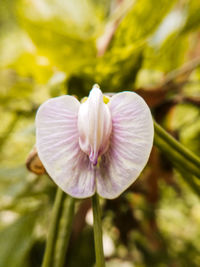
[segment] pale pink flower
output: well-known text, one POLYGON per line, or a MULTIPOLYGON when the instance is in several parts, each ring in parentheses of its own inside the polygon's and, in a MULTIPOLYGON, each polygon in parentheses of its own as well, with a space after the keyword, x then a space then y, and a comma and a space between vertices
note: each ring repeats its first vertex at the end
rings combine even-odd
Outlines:
POLYGON ((141 97, 135 93, 127 91, 115 94, 106 105, 103 100, 103 95, 98 85, 94 85, 87 99, 84 103, 80 103, 74 96, 66 95, 50 99, 39 107, 36 117, 36 144, 39 156, 47 171, 50 176, 61 189, 73 197, 80 198, 90 197, 96 192, 102 197, 110 199, 117 197, 133 183, 140 174, 147 162, 152 148, 154 128, 151 113, 147 105, 141 97))

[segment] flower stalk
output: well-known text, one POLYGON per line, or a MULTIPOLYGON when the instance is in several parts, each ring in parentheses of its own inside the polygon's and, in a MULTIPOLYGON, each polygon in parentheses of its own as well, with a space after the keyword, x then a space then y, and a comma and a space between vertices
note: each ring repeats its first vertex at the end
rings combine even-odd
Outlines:
POLYGON ((53 264, 54 267, 63 267, 65 262, 65 258, 67 250, 69 243, 72 227, 72 226, 74 215, 75 199, 67 195, 66 194, 65 200, 64 198, 62 212, 58 228, 58 232, 56 241, 54 257, 53 264))
POLYGON ((169 134, 158 124, 154 121, 154 127, 156 134, 170 145, 176 151, 181 154, 184 158, 188 160, 195 165, 200 168, 200 158, 193 153, 188 149, 185 147, 179 142, 169 134))
POLYGON ((45 252, 42 264, 42 267, 48 267, 52 266, 52 261, 53 253, 55 245, 56 238, 57 234, 57 229, 60 217, 60 216, 62 205, 64 198, 65 193, 59 188, 57 190, 54 204, 53 209, 51 221, 48 235, 46 245, 45 252))
POLYGON ((172 162, 175 167, 184 169, 188 172, 197 177, 200 178, 200 166, 198 162, 199 160, 197 156, 195 155, 172 137, 160 126, 154 121, 155 132, 154 139, 154 143, 166 156, 172 162))
POLYGON ((191 174, 187 172, 183 169, 179 168, 178 171, 180 174, 182 178, 185 182, 198 197, 200 198, 200 187, 196 180, 196 178, 194 176, 190 175, 191 174))
POLYGON ((101 215, 99 200, 99 198, 97 194, 95 194, 92 198, 93 217, 94 238, 95 244, 96 265, 96 267, 105 267, 105 262, 103 250, 102 232, 101 215))

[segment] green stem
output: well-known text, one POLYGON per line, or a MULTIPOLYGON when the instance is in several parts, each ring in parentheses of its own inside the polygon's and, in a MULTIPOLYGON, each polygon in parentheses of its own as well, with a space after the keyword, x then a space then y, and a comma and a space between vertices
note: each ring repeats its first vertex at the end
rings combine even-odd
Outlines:
POLYGON ((165 155, 171 161, 174 166, 178 171, 181 175, 181 176, 185 181, 188 185, 193 191, 195 193, 199 196, 200 196, 200 189, 199 185, 196 181, 194 176, 192 175, 196 175, 199 179, 200 177, 200 169, 194 168, 196 167, 178 153, 172 148, 170 147, 168 143, 165 142, 155 133, 154 139, 154 143, 165 155))
POLYGON ((51 221, 48 235, 46 245, 45 252, 43 260, 42 267, 50 267, 52 264, 52 260, 55 243, 57 232, 57 228, 60 216, 61 209, 64 198, 65 193, 59 188, 57 190, 54 204, 53 209, 51 221))
POLYGON ((66 195, 63 205, 61 217, 58 229, 58 233, 55 248, 54 258, 54 262, 53 267, 63 267, 65 262, 65 258, 70 238, 70 237, 74 215, 74 211, 75 201, 76 200, 71 197, 66 195))
POLYGON ((95 194, 92 198, 93 216, 94 224, 93 222, 94 230, 94 237, 95 245, 96 263, 96 267, 105 267, 105 263, 103 250, 102 231, 101 218, 101 214, 99 202, 99 198, 97 194, 95 194))
POLYGON ((172 147, 171 147, 169 143, 164 140, 159 136, 158 136, 156 132, 155 131, 154 139, 154 143, 165 155, 172 163, 175 167, 179 168, 180 167, 186 170, 193 175, 198 176, 196 177, 200 178, 200 168, 197 167, 189 161, 181 154, 178 152, 172 147))
POLYGON ((200 197, 200 187, 198 183, 196 181, 195 177, 191 175, 180 167, 179 170, 178 170, 181 176, 187 184, 198 197, 200 197))
POLYGON ((192 163, 198 168, 200 168, 200 158, 193 153, 188 149, 185 147, 179 142, 169 134, 158 124, 154 121, 154 126, 155 132, 158 136, 169 144, 173 149, 181 154, 184 158, 188 160, 192 163))

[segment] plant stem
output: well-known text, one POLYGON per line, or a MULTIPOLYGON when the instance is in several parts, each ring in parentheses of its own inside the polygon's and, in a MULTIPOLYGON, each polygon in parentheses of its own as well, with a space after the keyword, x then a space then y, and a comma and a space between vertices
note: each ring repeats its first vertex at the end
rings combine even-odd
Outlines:
POLYGON ((54 257, 54 261, 53 267, 63 267, 65 262, 65 258, 70 238, 70 237, 74 215, 74 213, 75 199, 67 195, 66 195, 64 200, 61 217, 58 229, 57 239, 56 241, 54 257))
POLYGON ((57 232, 57 228, 59 220, 61 209, 64 198, 65 193, 59 188, 58 187, 56 194, 55 200, 53 208, 52 217, 51 219, 49 231, 46 244, 45 252, 43 260, 42 267, 50 267, 52 264, 52 260, 55 243, 57 232))
POLYGON ((154 143, 165 155, 172 163, 175 167, 179 168, 180 167, 193 175, 194 175, 199 178, 200 178, 200 168, 193 164, 181 154, 178 152, 172 147, 171 147, 169 143, 164 140, 158 135, 157 134, 156 130, 155 132, 154 139, 154 143))
POLYGON ((173 149, 181 154, 184 158, 188 160, 192 163, 198 168, 200 168, 200 158, 197 156, 195 154, 185 147, 179 142, 169 134, 158 124, 154 121, 154 125, 155 133, 162 139, 170 145, 173 149))
POLYGON ((200 187, 198 183, 196 181, 195 177, 191 175, 189 174, 191 173, 189 173, 184 170, 180 168, 179 167, 178 173, 179 171, 180 175, 187 184, 198 197, 200 197, 200 187))
POLYGON ((103 249, 102 233, 101 214, 99 202, 99 198, 97 194, 95 194, 92 198, 93 217, 94 223, 93 222, 94 232, 95 249, 96 259, 96 267, 105 267, 105 263, 103 249))

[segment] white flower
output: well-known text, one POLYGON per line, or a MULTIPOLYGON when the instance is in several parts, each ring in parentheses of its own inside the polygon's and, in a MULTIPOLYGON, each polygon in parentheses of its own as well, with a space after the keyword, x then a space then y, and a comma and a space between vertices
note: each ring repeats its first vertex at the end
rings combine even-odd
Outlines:
POLYGON ((94 86, 87 99, 84 103, 80 103, 75 97, 67 95, 50 99, 40 106, 36 118, 36 144, 40 158, 50 176, 61 189, 73 197, 82 198, 92 196, 96 191, 100 196, 111 199, 117 197, 133 183, 140 174, 147 162, 152 148, 154 128, 151 113, 147 105, 141 97, 135 93, 131 92, 122 92, 114 95, 106 105, 103 100, 103 94, 97 85, 94 86))

